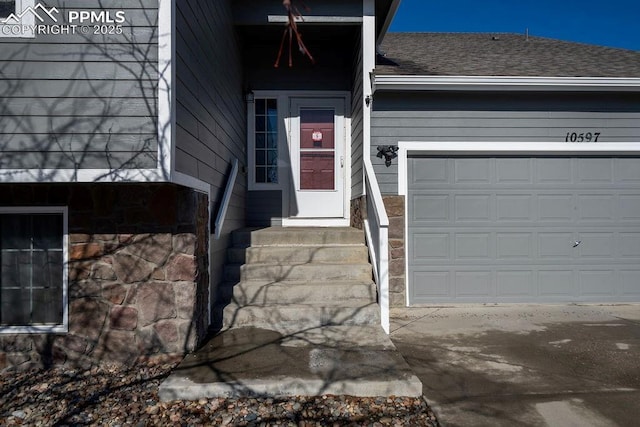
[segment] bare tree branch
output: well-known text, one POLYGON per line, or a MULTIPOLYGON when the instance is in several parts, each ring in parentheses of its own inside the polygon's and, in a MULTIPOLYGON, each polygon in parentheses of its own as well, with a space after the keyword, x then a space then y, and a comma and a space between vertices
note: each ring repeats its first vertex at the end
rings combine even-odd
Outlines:
MULTIPOLYGON (((303 41, 297 26, 297 20, 303 20, 302 15, 298 7, 294 4, 294 0, 283 0, 283 5, 287 12, 288 21, 284 31, 279 50, 274 66, 275 68, 279 67, 287 38, 288 36, 289 46, 289 59, 288 63, 289 67, 293 67, 292 49, 294 37, 298 46, 298 50, 304 55, 308 57, 311 63, 315 64, 315 60, 306 46, 303 41)), ((310 9, 300 0, 299 0, 306 11, 310 9)))

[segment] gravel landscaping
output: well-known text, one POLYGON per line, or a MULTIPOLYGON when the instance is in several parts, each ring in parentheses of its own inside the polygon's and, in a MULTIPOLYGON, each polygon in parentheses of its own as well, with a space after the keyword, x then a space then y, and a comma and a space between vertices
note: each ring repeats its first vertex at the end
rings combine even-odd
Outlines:
POLYGON ((438 426, 437 421, 424 400, 419 398, 359 398, 347 396, 276 398, 206 399, 195 401, 159 402, 158 386, 176 364, 165 362, 142 363, 130 368, 105 367, 82 371, 59 367, 46 370, 19 372, 5 372, 0 375, 0 426, 28 425, 33 426, 70 426, 85 425, 108 426, 160 426, 165 425, 188 426, 218 425, 247 426, 406 426, 438 426))

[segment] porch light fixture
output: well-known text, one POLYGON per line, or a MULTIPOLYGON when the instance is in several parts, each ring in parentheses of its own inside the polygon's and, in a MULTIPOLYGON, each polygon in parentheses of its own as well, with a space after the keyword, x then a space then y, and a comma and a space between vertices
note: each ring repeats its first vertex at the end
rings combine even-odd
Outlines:
POLYGON ((385 163, 386 167, 390 167, 392 163, 392 159, 397 158, 398 146, 388 145, 377 146, 377 151, 378 149, 377 156, 379 158, 385 158, 385 163))

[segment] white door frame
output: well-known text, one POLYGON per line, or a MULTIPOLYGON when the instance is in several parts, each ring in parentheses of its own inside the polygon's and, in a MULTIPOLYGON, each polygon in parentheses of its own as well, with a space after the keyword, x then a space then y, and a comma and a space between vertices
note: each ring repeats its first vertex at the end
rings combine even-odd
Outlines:
POLYGON ((249 178, 248 186, 250 191, 267 191, 278 190, 282 192, 281 220, 283 226, 348 226, 350 223, 351 175, 351 93, 347 91, 287 91, 257 90, 252 92, 251 101, 247 101, 247 116, 248 120, 247 135, 247 155, 249 178), (289 136, 291 131, 290 108, 290 102, 292 98, 319 99, 331 98, 344 100, 344 178, 344 218, 330 219, 288 219, 290 192, 293 186, 291 174, 291 166, 289 136), (278 162, 279 178, 278 183, 262 184, 257 184, 252 181, 251 169, 254 165, 254 157, 252 140, 254 127, 252 123, 253 115, 253 98, 268 98, 277 100, 279 128, 278 135, 278 162))
POLYGON ((350 93, 341 91, 292 91, 279 93, 287 99, 288 110, 286 114, 285 124, 286 128, 286 142, 287 152, 280 155, 286 157, 286 163, 290 173, 286 173, 287 183, 283 182, 282 192, 282 225, 286 227, 305 226, 323 226, 328 227, 349 226, 350 220, 351 176, 351 117, 350 93), (289 158, 292 151, 291 144, 293 140, 292 136, 293 128, 291 114, 291 104, 294 99, 316 100, 331 99, 343 101, 344 109, 343 120, 344 151, 342 155, 344 159, 344 168, 342 168, 344 189, 343 194, 343 218, 289 218, 291 195, 295 190, 292 176, 293 170, 293 161, 289 158))
POLYGON ((283 207, 283 225, 291 226, 326 225, 348 225, 348 215, 346 191, 347 161, 347 141, 345 121, 346 111, 346 101, 344 97, 304 97, 290 96, 288 123, 289 129, 288 135, 291 171, 289 175, 291 179, 288 195, 289 204, 283 207), (336 197, 341 200, 342 207, 338 209, 335 215, 324 217, 320 215, 316 218, 303 217, 299 218, 291 215, 292 205, 293 200, 299 198, 306 199, 308 204, 309 199, 314 199, 312 194, 299 193, 299 184, 300 158, 300 120, 299 111, 305 107, 314 108, 329 108, 334 109, 335 127, 334 175, 336 183, 336 188, 332 194, 324 192, 317 193, 318 203, 328 203, 330 198, 335 201, 336 197), (336 190, 340 194, 335 194, 336 190))

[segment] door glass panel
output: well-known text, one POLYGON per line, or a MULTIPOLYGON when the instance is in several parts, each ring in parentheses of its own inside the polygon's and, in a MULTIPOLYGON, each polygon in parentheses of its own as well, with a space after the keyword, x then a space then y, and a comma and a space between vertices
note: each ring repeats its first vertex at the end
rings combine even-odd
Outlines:
POLYGON ((309 109, 300 109, 300 190, 335 190, 335 130, 334 119, 335 113, 334 109, 309 109))
POLYGON ((328 109, 318 110, 302 109, 300 118, 301 124, 301 143, 300 147, 303 149, 316 149, 320 148, 329 149, 334 149, 334 109, 328 109))

